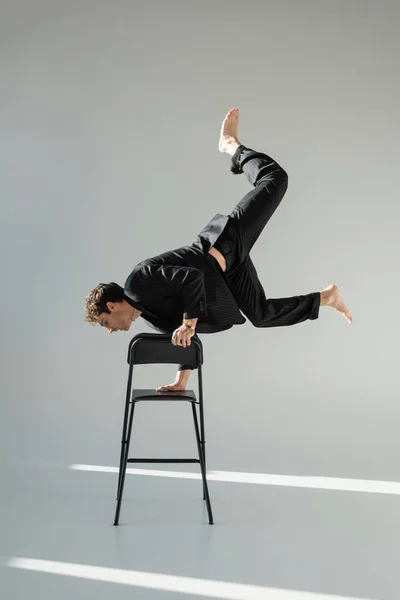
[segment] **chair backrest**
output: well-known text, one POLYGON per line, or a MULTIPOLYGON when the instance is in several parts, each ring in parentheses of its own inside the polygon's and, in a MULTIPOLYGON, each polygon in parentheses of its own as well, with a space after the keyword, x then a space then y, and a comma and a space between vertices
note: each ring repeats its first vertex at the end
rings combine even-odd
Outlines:
POLYGON ((191 337, 191 345, 185 348, 178 346, 174 346, 171 342, 171 335, 167 334, 158 334, 140 333, 130 341, 127 360, 128 364, 155 364, 159 363, 168 364, 184 364, 189 366, 195 368, 203 364, 203 347, 200 339, 196 336, 191 337))

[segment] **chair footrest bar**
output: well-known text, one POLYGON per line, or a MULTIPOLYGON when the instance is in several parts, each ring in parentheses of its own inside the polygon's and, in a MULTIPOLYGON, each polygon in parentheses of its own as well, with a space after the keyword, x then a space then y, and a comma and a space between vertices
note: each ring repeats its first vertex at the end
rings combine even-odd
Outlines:
POLYGON ((200 459, 192 459, 172 458, 128 458, 127 462, 130 463, 200 463, 200 459))

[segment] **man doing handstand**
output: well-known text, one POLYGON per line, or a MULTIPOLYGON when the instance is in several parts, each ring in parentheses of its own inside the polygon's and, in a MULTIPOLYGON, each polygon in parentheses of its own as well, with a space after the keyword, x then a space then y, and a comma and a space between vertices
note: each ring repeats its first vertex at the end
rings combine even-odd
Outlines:
MULTIPOLYGON (((351 323, 352 317, 342 299, 337 285, 333 284, 319 292, 285 298, 267 298, 250 257, 250 251, 269 220, 279 205, 287 189, 288 177, 284 169, 267 155, 244 146, 238 140, 239 110, 231 109, 223 121, 218 150, 231 156, 231 172, 235 174, 244 173, 253 187, 236 206, 228 216, 217 214, 200 233, 193 243, 142 261, 135 266, 122 287, 116 283, 100 284, 86 296, 86 320, 92 324, 99 324, 109 331, 128 331, 139 316, 160 332, 170 334, 172 344, 184 347, 189 346, 194 334, 219 332, 245 322, 247 317, 255 327, 270 327, 287 326, 318 318, 320 306, 331 306, 351 323)), ((175 383, 157 388, 157 392, 185 390, 191 368, 180 364, 175 383)))

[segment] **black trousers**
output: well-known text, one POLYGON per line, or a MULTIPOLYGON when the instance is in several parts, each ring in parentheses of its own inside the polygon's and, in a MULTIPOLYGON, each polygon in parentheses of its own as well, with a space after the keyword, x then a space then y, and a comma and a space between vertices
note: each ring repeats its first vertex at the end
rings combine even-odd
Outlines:
POLYGON ((283 298, 267 298, 250 255, 251 249, 271 217, 279 205, 287 189, 287 174, 274 160, 265 154, 240 146, 232 158, 231 171, 236 174, 244 173, 249 181, 255 187, 236 206, 230 214, 229 223, 214 246, 223 254, 227 262, 226 278, 240 309, 255 327, 269 327, 293 325, 308 320, 315 320, 319 317, 320 297, 319 292, 283 298))

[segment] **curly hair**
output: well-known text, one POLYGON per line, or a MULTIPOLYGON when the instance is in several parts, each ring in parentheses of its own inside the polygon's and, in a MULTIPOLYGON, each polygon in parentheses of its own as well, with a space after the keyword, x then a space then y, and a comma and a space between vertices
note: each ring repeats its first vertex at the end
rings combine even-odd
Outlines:
POLYGON ((107 306, 107 302, 121 302, 125 299, 124 290, 120 285, 114 282, 112 282, 107 284, 103 283, 98 284, 86 297, 85 302, 85 321, 89 322, 92 326, 97 323, 98 316, 102 313, 110 313, 110 312, 107 306))

